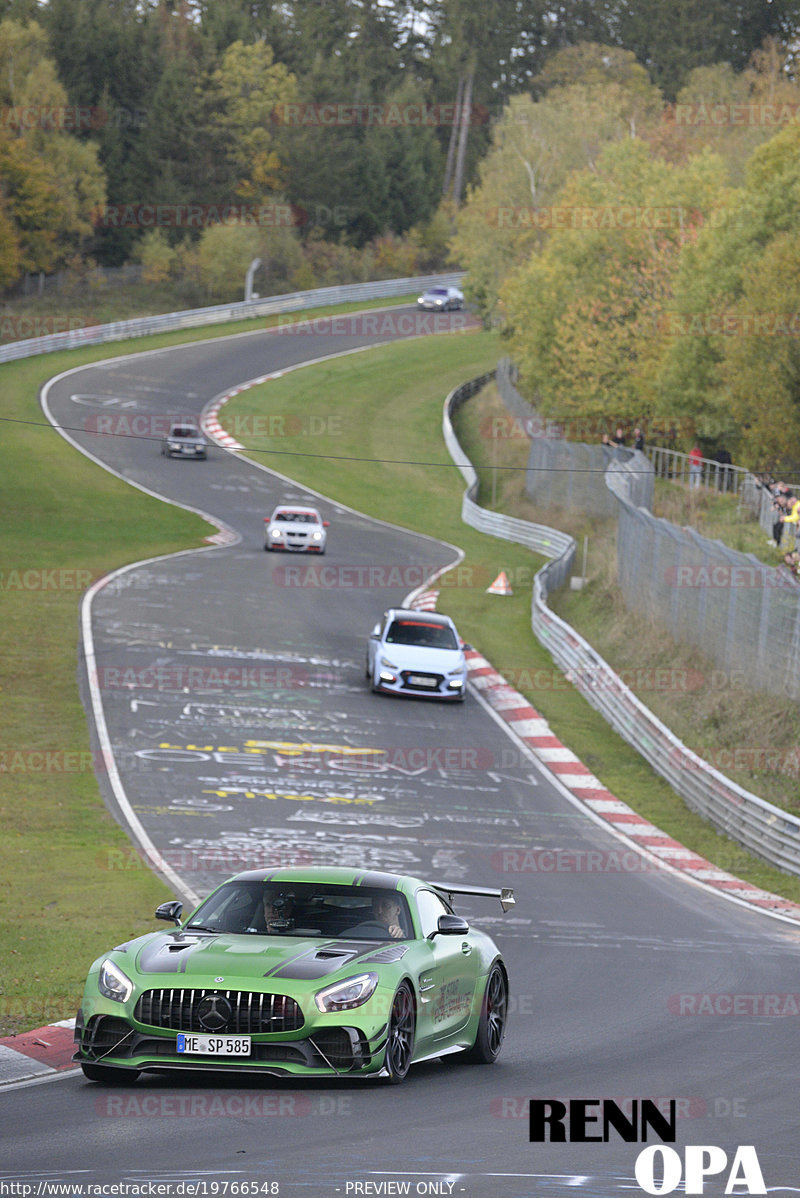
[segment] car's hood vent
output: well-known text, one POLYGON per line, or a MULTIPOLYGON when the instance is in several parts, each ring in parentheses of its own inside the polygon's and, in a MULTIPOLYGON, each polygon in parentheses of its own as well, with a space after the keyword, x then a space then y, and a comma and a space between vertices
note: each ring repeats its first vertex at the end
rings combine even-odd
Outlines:
POLYGON ((347 942, 337 945, 331 944, 307 949, 300 952, 295 956, 285 961, 277 968, 269 971, 265 976, 283 979, 312 980, 324 977, 335 972, 351 962, 364 956, 370 949, 362 943, 347 942))
POLYGON ((389 963, 399 960, 405 955, 408 950, 408 945, 390 945, 376 953, 364 958, 362 962, 389 963))

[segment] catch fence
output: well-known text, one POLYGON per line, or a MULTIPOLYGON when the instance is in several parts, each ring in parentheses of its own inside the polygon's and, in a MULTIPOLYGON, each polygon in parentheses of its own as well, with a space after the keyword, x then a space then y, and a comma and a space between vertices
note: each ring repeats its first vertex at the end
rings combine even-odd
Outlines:
MULTIPOLYGON (((560 531, 522 521, 482 508, 477 501, 477 476, 453 431, 451 417, 460 405, 477 392, 490 376, 483 376, 456 389, 446 398, 443 423, 446 444, 469 486, 462 505, 462 518, 472 527, 507 540, 522 543, 551 559, 535 574, 531 615, 532 631, 577 689, 683 798, 692 809, 751 852, 788 873, 800 875, 800 820, 732 781, 682 743, 628 687, 605 660, 571 626, 549 608, 548 597, 569 579, 577 547, 573 539, 560 531)), ((615 463, 612 473, 620 511, 654 521, 649 512, 629 502, 636 474, 615 463)))

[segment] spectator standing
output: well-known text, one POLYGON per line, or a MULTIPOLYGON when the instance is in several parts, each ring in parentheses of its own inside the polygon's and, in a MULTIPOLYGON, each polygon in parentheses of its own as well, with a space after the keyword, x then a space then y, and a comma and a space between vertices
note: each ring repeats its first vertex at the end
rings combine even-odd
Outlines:
POLYGON ((800 499, 791 494, 784 499, 785 509, 785 513, 783 517, 783 522, 784 526, 792 524, 795 537, 795 548, 797 548, 798 536, 800 533, 800 499))
POLYGON ((643 432, 639 427, 635 427, 633 432, 634 440, 634 449, 638 451, 643 452, 645 448, 645 440, 643 432))
POLYGON ((689 464, 689 484, 690 488, 695 489, 701 487, 702 475, 702 452, 696 444, 692 449, 688 456, 689 464))
POLYGON ((618 426, 613 437, 609 437, 605 432, 602 437, 602 443, 614 449, 620 449, 625 447, 626 443, 626 438, 622 427, 618 426))
MULTIPOLYGON (((767 542, 773 547, 780 547, 783 535, 783 525, 789 510, 789 500, 783 491, 776 489, 772 507, 773 518, 772 531, 772 538, 767 542)), ((779 484, 779 489, 783 484, 779 484)))
POLYGON ((731 453, 726 449, 722 448, 715 454, 715 460, 721 467, 719 474, 720 480, 719 487, 723 492, 727 492, 732 489, 733 477, 733 471, 729 468, 732 463, 731 453))

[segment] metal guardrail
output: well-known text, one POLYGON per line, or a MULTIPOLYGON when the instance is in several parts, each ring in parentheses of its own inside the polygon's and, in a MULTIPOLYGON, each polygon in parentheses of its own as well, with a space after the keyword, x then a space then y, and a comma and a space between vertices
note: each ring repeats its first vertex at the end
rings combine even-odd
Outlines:
POLYGON ((519 543, 544 556, 562 558, 565 554, 574 553, 575 543, 571 537, 552 528, 484 509, 476 501, 479 484, 478 475, 461 448, 452 426, 451 418, 461 405, 495 377, 492 371, 461 385, 449 394, 445 400, 443 414, 443 434, 446 446, 468 486, 462 501, 462 519, 469 526, 513 542, 519 543))
POLYGON ((166 332, 351 302, 384 298, 398 298, 415 291, 423 291, 432 285, 456 286, 463 277, 463 272, 449 273, 335 286, 210 307, 136 318, 61 332, 0 345, 0 362, 11 361, 46 353, 166 332))
POLYGON ((717 491, 739 495, 751 473, 745 468, 731 464, 720 463, 713 459, 700 458, 696 475, 692 475, 689 455, 663 446, 647 447, 644 451, 651 460, 657 476, 688 485, 704 486, 717 491))
POLYGON ((736 784, 685 746, 633 693, 600 654, 547 605, 548 595, 567 581, 575 555, 575 541, 562 532, 483 509, 476 501, 478 479, 452 428, 451 416, 492 377, 490 373, 456 388, 445 400, 443 422, 445 444, 469 486, 462 505, 462 516, 468 525, 488 534, 524 544, 550 559, 537 573, 534 580, 531 619, 533 633, 585 699, 631 744, 686 802, 689 807, 755 855, 789 874, 800 874, 800 820, 736 784))

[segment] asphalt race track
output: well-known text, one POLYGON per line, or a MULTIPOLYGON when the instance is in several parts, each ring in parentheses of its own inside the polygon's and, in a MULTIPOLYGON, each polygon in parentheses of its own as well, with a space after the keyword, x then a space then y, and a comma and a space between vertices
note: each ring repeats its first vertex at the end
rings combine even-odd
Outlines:
MULTIPOLYGON (((402 1087, 146 1074, 127 1090, 88 1083, 79 1072, 0 1091, 0 1194, 24 1183, 36 1194, 91 1193, 87 1186, 170 1182, 167 1194, 224 1195, 235 1181, 259 1187, 237 1193, 323 1196, 391 1193, 606 1198, 647 1192, 633 1176, 641 1144, 625 1143, 612 1131, 608 1143, 531 1144, 528 1139, 528 1099, 677 1099, 677 1155, 688 1145, 718 1145, 731 1164, 738 1145, 754 1145, 769 1194, 800 1193, 796 1066, 800 1049, 800 928, 732 904, 627 852, 620 869, 622 843, 582 811, 526 754, 473 694, 456 706, 371 695, 363 677, 366 639, 375 620, 430 570, 455 559, 456 550, 314 498, 330 523, 327 554, 316 560, 262 552, 263 518, 278 500, 309 497, 301 487, 219 448, 204 462, 165 459, 156 440, 96 435, 92 418, 115 410, 149 417, 196 412, 229 388, 270 371, 357 346, 367 338, 257 333, 147 353, 80 369, 49 385, 49 413, 79 444, 132 482, 212 515, 241 539, 123 571, 97 592, 90 611, 95 674, 120 785, 143 831, 188 895, 201 894, 236 869, 301 862, 386 868, 443 881, 514 886, 518 906, 503 917, 498 905, 471 900, 458 908, 495 936, 509 966, 513 1003, 504 1051, 492 1068, 430 1063, 414 1068, 402 1087), (305 565, 337 567, 336 586, 301 585, 305 565)), ((99 779, 109 806, 124 818, 110 769, 99 779)), ((724 1194, 727 1169, 705 1182, 704 1195, 724 1194)), ((130 862, 109 861, 109 884, 130 862)), ((97 950, 107 947, 99 920, 97 950)))

